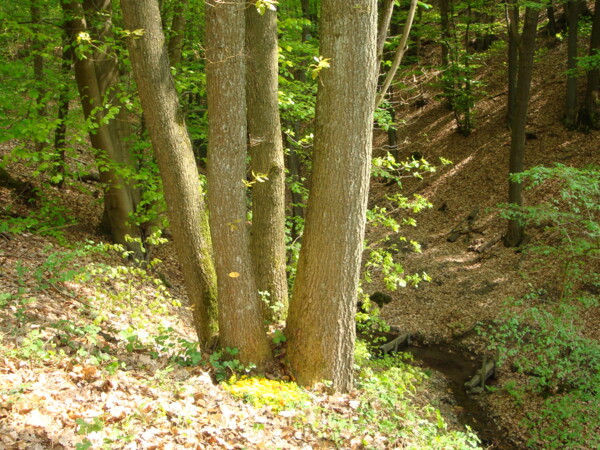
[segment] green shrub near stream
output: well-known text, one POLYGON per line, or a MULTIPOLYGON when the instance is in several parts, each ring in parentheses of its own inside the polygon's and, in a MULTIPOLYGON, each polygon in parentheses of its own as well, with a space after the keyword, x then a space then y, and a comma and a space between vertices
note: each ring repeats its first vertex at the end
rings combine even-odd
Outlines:
POLYGON ((598 270, 598 258, 600 254, 600 167, 573 168, 558 164, 553 167, 537 167, 514 176, 512 180, 526 183, 529 189, 551 184, 559 187, 557 195, 540 204, 504 210, 504 217, 516 219, 543 229, 542 235, 526 247, 525 251, 538 256, 538 269, 545 268, 547 264, 559 264, 560 275, 542 287, 532 285, 532 291, 520 299, 508 301, 506 315, 483 332, 489 340, 489 348, 497 354, 500 363, 509 361, 513 370, 529 376, 529 384, 505 389, 520 403, 527 393, 539 394, 543 399, 542 407, 528 412, 524 423, 531 435, 527 445, 538 448, 597 448, 600 444, 600 342, 585 335, 585 318, 591 308, 599 305, 600 277, 598 270))

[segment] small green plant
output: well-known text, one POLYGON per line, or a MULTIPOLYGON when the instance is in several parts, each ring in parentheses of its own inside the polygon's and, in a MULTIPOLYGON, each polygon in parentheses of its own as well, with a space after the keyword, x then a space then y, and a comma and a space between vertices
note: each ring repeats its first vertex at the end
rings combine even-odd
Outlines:
POLYGON ((213 367, 215 379, 219 382, 225 381, 235 374, 247 374, 257 367, 253 364, 243 365, 235 356, 239 353, 239 349, 235 348, 225 348, 224 350, 213 352, 209 358, 209 364, 213 367))
POLYGON ((446 423, 439 411, 431 407, 423 408, 413 403, 413 395, 419 385, 425 382, 426 376, 421 370, 409 364, 410 357, 400 353, 388 355, 381 359, 372 358, 366 345, 358 343, 355 353, 355 366, 358 372, 357 384, 359 394, 353 401, 354 409, 351 418, 328 410, 321 411, 318 424, 312 424, 319 435, 328 440, 337 447, 346 447, 350 441, 358 442, 370 449, 374 442, 385 436, 385 448, 477 448, 480 440, 471 432, 449 431, 446 423))
MULTIPOLYGON (((87 435, 93 432, 97 432, 103 430, 105 426, 104 422, 98 417, 94 417, 91 423, 86 422, 85 420, 80 418, 75 420, 78 426, 77 433, 80 435, 87 435)), ((86 450, 93 447, 93 444, 86 438, 80 443, 76 444, 76 450, 86 450)))

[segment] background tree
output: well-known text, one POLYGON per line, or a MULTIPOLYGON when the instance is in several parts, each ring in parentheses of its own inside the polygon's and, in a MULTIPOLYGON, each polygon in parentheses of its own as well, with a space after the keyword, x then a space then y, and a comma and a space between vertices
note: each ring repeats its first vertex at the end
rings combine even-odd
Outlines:
POLYGON ((246 82, 247 120, 252 173, 266 176, 265 181, 254 183, 252 190, 252 223, 250 245, 253 265, 258 291, 269 293, 268 300, 271 308, 263 308, 265 317, 269 319, 282 319, 287 309, 287 293, 285 231, 285 170, 278 100, 278 60, 277 15, 275 11, 268 9, 262 14, 254 7, 248 7, 245 12, 247 61, 246 82))
POLYGON ((369 180, 373 113, 376 82, 376 65, 377 9, 375 0, 322 0, 320 55, 330 59, 331 67, 320 71, 317 101, 313 178, 306 217, 306 225, 286 331, 289 362, 299 383, 307 385, 330 379, 333 390, 344 391, 352 387, 352 371, 355 330, 354 319, 369 180))
POLYGON ((579 120, 580 124, 584 130, 597 129, 599 125, 598 96, 598 91, 600 87, 600 71, 598 63, 594 64, 600 57, 599 48, 600 50, 600 0, 596 0, 595 4, 589 50, 590 65, 587 69, 587 81, 585 95, 579 116, 579 120))
MULTIPOLYGON (((510 39, 518 39, 518 64, 517 81, 515 93, 515 110, 511 117, 511 142, 509 168, 509 174, 517 174, 523 171, 524 165, 527 114, 533 69, 536 33, 540 7, 528 6, 525 11, 523 30, 520 38, 511 34, 510 39)), ((508 231, 504 241, 507 246, 517 246, 522 242, 524 234, 524 227, 520 220, 513 218, 508 222, 508 231)), ((509 182, 509 203, 517 208, 523 204, 523 187, 521 182, 511 178, 509 182)))
POLYGON ((239 360, 244 363, 251 362, 261 367, 271 355, 262 320, 261 308, 251 263, 246 212, 246 191, 245 186, 247 137, 245 87, 244 20, 245 0, 226 1, 212 0, 206 3, 208 119, 209 123, 208 160, 208 201, 210 213, 210 225, 218 283, 220 341, 223 346, 239 348, 239 360))
POLYGON ((577 65, 578 47, 578 34, 579 18, 582 7, 581 0, 569 0, 566 5, 567 23, 568 24, 567 67, 566 100, 564 122, 566 128, 571 129, 575 128, 577 124, 577 115, 578 111, 577 98, 577 83, 578 75, 576 69, 577 65))
POLYGON ((114 117, 120 115, 123 121, 125 112, 116 96, 115 89, 120 75, 115 57, 107 48, 106 40, 110 39, 111 16, 110 1, 106 0, 96 4, 91 0, 86 0, 87 18, 82 5, 79 1, 62 0, 62 5, 65 15, 70 43, 73 48, 75 76, 85 117, 90 123, 89 137, 93 147, 96 151, 96 160, 99 167, 100 180, 105 185, 104 204, 104 222, 114 240, 133 251, 136 258, 142 261, 143 257, 139 243, 126 239, 126 235, 140 240, 142 236, 141 230, 130 221, 135 212, 137 196, 132 186, 117 169, 118 164, 133 167, 131 155, 125 141, 126 131, 123 123, 117 123, 114 117), (88 25, 91 15, 102 21, 94 27, 88 25), (97 45, 92 44, 92 35, 97 45), (101 41, 106 44, 100 46, 101 41))

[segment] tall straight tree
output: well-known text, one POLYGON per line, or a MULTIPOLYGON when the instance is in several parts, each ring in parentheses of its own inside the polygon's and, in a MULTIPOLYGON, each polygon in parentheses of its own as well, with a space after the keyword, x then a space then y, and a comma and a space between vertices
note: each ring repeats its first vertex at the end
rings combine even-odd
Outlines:
POLYGON ((217 333, 217 300, 216 277, 212 257, 207 213, 205 209, 198 173, 174 83, 171 74, 157 0, 120 0, 126 28, 132 32, 142 29, 141 36, 129 38, 128 43, 132 65, 148 129, 161 174, 169 219, 188 294, 193 307, 194 323, 201 345, 207 346, 217 333))
POLYGON ((567 75, 566 92, 566 104, 565 109, 564 124, 567 129, 574 129, 577 125, 577 116, 578 112, 577 103, 577 82, 578 76, 576 72, 578 51, 578 29, 580 12, 582 8, 582 4, 580 0, 569 0, 566 5, 568 30, 568 44, 567 67, 568 71, 567 75))
MULTIPOLYGON (((533 70, 536 32, 539 15, 539 7, 527 6, 525 12, 523 30, 518 43, 518 69, 515 96, 515 110, 511 116, 511 145, 509 163, 509 174, 517 174, 524 171, 524 162, 527 114, 533 70)), ((508 224, 508 231, 504 241, 507 246, 517 246, 522 242, 524 234, 523 224, 518 219, 512 218, 508 224)), ((509 183, 509 204, 517 206, 521 206, 523 202, 523 188, 522 183, 511 179, 509 183)))
MULTIPOLYGON (((599 124, 600 113, 598 106, 598 93, 600 86, 600 69, 593 67, 587 71, 587 80, 585 96, 579 116, 580 125, 585 130, 592 128, 598 129, 599 124)), ((597 55, 600 48, 600 0, 596 0, 595 5, 589 51, 590 56, 597 55)))
POLYGON ((138 244, 127 239, 127 235, 133 238, 141 238, 141 229, 129 221, 136 208, 136 195, 131 185, 119 173, 115 168, 115 164, 132 165, 131 157, 125 144, 124 129, 113 119, 107 117, 106 109, 120 108, 119 114, 126 114, 123 107, 115 96, 107 100, 107 93, 113 89, 119 78, 118 65, 113 55, 108 55, 103 46, 95 45, 88 41, 91 34, 98 43, 110 40, 111 4, 109 0, 85 0, 83 6, 80 1, 68 0, 60 0, 65 16, 65 26, 73 52, 75 77, 85 118, 97 126, 89 131, 91 143, 96 152, 96 159, 99 167, 100 179, 105 186, 104 201, 104 221, 114 240, 135 252, 135 257, 141 260, 143 256, 138 244), (95 16, 104 23, 91 24, 90 15, 95 16))
POLYGON ((245 68, 244 39, 246 2, 242 0, 206 0, 207 78, 208 110, 209 129, 208 138, 208 198, 210 224, 218 283, 220 341, 223 346, 239 348, 239 360, 245 363, 251 362, 260 367, 265 364, 271 354, 263 324, 259 297, 252 269, 246 213, 246 161, 247 139, 245 87, 245 68))
POLYGON ((508 37, 508 91, 507 110, 506 119, 509 130, 512 125, 512 117, 515 111, 516 99, 516 92, 518 68, 519 48, 518 49, 519 37, 519 24, 520 12, 517 0, 507 0, 505 4, 505 8, 508 37))
POLYGON ((325 380, 330 380, 335 391, 346 391, 352 387, 352 376, 357 290, 365 224, 372 142, 372 126, 376 80, 377 0, 323 0, 321 14, 321 40, 320 55, 330 60, 330 67, 320 71, 318 82, 312 185, 307 208, 306 224, 286 331, 289 361, 298 383, 309 385, 325 380))
POLYGON ((270 320, 282 319, 287 309, 287 290, 285 234, 285 169, 281 128, 278 105, 278 61, 277 12, 269 9, 261 15, 255 7, 248 7, 246 11, 246 38, 247 60, 246 85, 247 119, 252 173, 266 175, 266 179, 262 182, 255 183, 252 190, 252 217, 251 248, 252 260, 258 291, 269 292, 269 306, 282 305, 278 308, 263 308, 263 315, 270 320))

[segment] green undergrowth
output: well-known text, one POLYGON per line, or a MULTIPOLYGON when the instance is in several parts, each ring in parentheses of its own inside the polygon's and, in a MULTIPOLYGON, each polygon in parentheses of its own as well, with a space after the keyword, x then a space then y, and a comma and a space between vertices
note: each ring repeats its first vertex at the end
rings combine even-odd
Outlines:
POLYGON ((557 164, 552 167, 539 166, 512 177, 514 181, 523 182, 528 190, 553 188, 554 194, 545 195, 542 203, 517 207, 504 207, 503 214, 506 218, 515 219, 541 230, 522 251, 535 261, 534 269, 521 275, 530 281, 530 291, 520 298, 507 300, 504 315, 479 331, 487 338, 489 350, 496 354, 500 364, 504 364, 527 381, 517 383, 513 380, 504 383, 503 387, 519 408, 524 407, 524 398, 537 399, 540 407, 526 409, 522 424, 529 432, 528 446, 535 448, 599 448, 600 441, 600 343, 589 335, 589 326, 586 322, 600 304, 598 262, 600 254, 600 168, 596 166, 577 168, 557 164))

